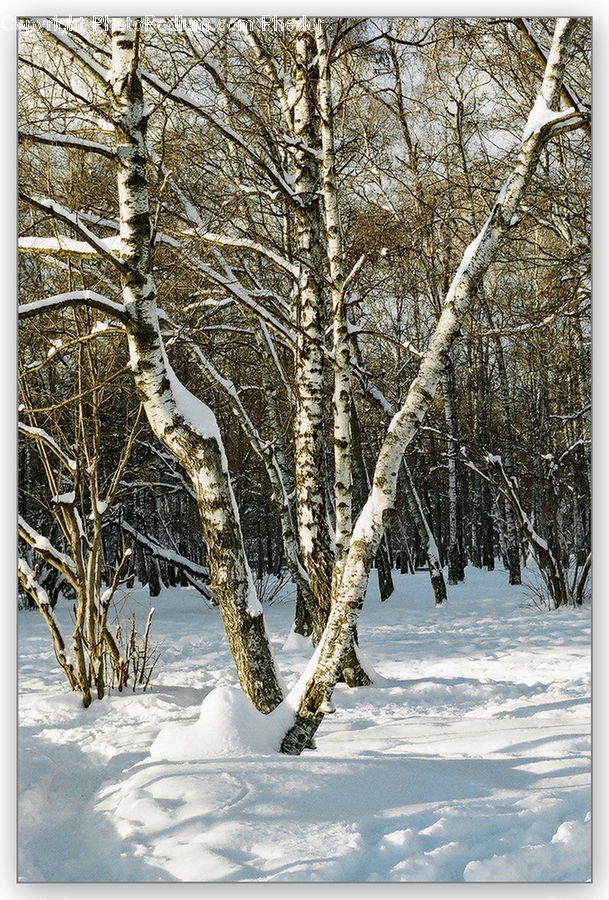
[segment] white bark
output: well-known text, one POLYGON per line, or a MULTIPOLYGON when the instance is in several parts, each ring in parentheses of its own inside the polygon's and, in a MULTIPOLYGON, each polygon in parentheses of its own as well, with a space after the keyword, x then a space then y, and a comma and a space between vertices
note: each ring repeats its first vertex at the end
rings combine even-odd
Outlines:
MULTIPOLYGON (((330 698, 337 680, 350 637, 362 606, 375 553, 384 531, 387 516, 395 500, 398 470, 404 451, 418 431, 434 397, 445 368, 446 356, 458 334, 462 318, 478 283, 491 263, 538 163, 541 152, 550 135, 552 120, 523 139, 514 169, 506 181, 484 226, 466 250, 448 291, 438 323, 403 406, 392 420, 378 457, 370 496, 356 523, 339 590, 321 641, 316 665, 301 694, 293 726, 287 731, 282 744, 282 752, 299 753, 314 734, 323 717, 322 704, 330 698)), ((575 19, 558 19, 541 91, 546 105, 552 109, 558 106, 567 44, 576 23, 575 19)))
POLYGON ((142 89, 138 68, 138 36, 124 20, 114 19, 112 23, 112 66, 110 71, 117 136, 119 215, 120 225, 123 299, 128 317, 127 325, 131 370, 153 432, 183 465, 191 478, 197 498, 208 549, 212 589, 219 602, 241 685, 258 709, 267 713, 283 698, 251 572, 245 555, 237 508, 230 481, 224 450, 215 417, 209 408, 183 387, 169 365, 159 328, 155 284, 152 272, 152 246, 146 170, 145 114, 142 89))
POLYGON ((294 145, 292 149, 294 186, 303 214, 297 215, 295 224, 297 257, 301 262, 297 287, 294 292, 296 325, 298 329, 295 380, 296 406, 295 429, 295 460, 298 534, 302 555, 317 606, 315 613, 318 623, 313 636, 318 640, 329 613, 332 587, 333 549, 331 545, 325 496, 323 414, 324 409, 322 300, 320 284, 317 280, 322 263, 319 228, 319 209, 317 195, 317 164, 302 147, 311 145, 314 140, 312 81, 311 74, 313 40, 307 32, 296 33, 292 45, 295 59, 293 75, 294 104, 292 108, 294 145))
POLYGON ((345 300, 344 254, 339 211, 334 138, 334 118, 330 62, 325 27, 316 32, 319 71, 318 94, 321 123, 321 173, 325 220, 326 244, 331 285, 334 370, 333 410, 334 416, 334 493, 336 515, 335 562, 333 577, 333 590, 339 585, 352 531, 352 485, 353 481, 350 414, 351 410, 350 351, 345 300))

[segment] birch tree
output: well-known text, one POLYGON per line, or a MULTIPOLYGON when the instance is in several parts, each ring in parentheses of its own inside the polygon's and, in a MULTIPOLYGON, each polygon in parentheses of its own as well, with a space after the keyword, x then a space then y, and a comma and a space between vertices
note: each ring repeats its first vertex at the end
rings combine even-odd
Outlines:
POLYGON ((282 752, 298 754, 311 739, 322 720, 336 683, 349 637, 362 607, 375 552, 384 530, 388 513, 394 505, 399 464, 406 448, 414 437, 429 407, 443 374, 446 356, 457 335, 462 319, 475 290, 497 251, 500 241, 510 225, 537 165, 545 143, 561 128, 579 126, 585 117, 574 109, 560 111, 561 91, 569 39, 577 23, 576 19, 558 19, 552 45, 538 98, 529 116, 522 138, 517 160, 480 232, 467 249, 446 296, 438 323, 405 402, 390 424, 376 464, 371 494, 355 525, 339 591, 321 642, 315 669, 301 693, 294 723, 284 736, 282 752))
MULTIPOLYGON (((539 65, 513 23, 329 19, 321 33, 223 30, 217 41, 201 32, 144 31, 112 36, 41 32, 22 53, 31 98, 22 132, 25 166, 22 179, 23 320, 33 329, 38 318, 85 305, 127 337, 130 371, 158 443, 148 442, 145 454, 157 454, 167 480, 200 509, 213 593, 220 602, 242 686, 266 712, 282 699, 245 551, 261 564, 267 515, 282 534, 282 552, 300 598, 296 618, 320 645, 317 669, 301 698, 296 725, 283 748, 296 753, 311 739, 340 672, 351 684, 367 681, 357 659, 356 618, 382 541, 391 557, 400 528, 430 568, 437 603, 446 596, 440 559, 460 543, 463 556, 491 567, 499 537, 509 557, 511 503, 463 463, 462 445, 509 456, 507 422, 514 429, 513 456, 523 499, 540 534, 553 515, 564 531, 575 516, 585 532, 586 490, 585 376, 570 381, 568 399, 559 389, 569 354, 585 359, 588 328, 566 275, 579 257, 578 280, 583 289, 587 267, 581 246, 584 212, 575 221, 550 199, 576 159, 577 131, 587 126, 585 107, 560 112, 565 45, 574 25, 559 24, 551 53, 544 49, 544 82, 522 137, 514 132, 539 65), (553 334, 565 335, 564 359, 554 355, 551 373, 540 371, 544 349, 553 334), (508 76, 492 64, 504 41, 518 61, 508 76), (478 92, 495 105, 478 118, 466 103, 478 92), (517 140, 517 152, 489 149, 494 133, 517 140), (462 109, 452 104, 453 77, 455 72, 465 92, 462 109), (566 484, 577 469, 578 499, 565 503, 566 484), (67 269, 80 265, 79 287, 67 282, 67 269), (373 469, 369 497, 358 496, 373 469), (449 359, 455 376, 444 390, 449 359)), ((125 521, 139 547, 138 560, 156 559, 161 572, 173 563, 160 533, 142 526, 149 500, 137 500, 125 521)), ((204 560, 190 545, 172 548, 182 572, 197 580, 204 560)), ((540 49, 547 47, 542 27, 532 29, 540 49)))
POLYGON ((108 73, 69 39, 47 30, 40 32, 68 55, 73 64, 93 82, 111 109, 110 122, 117 143, 112 153, 116 161, 120 242, 117 254, 67 210, 43 198, 23 196, 36 208, 50 211, 73 228, 110 263, 120 278, 123 304, 108 303, 104 297, 93 298, 89 292, 49 299, 45 307, 79 303, 96 304, 120 319, 125 327, 134 381, 153 432, 183 465, 195 490, 209 554, 211 585, 218 598, 241 686, 259 709, 267 713, 281 701, 282 693, 265 629, 263 615, 244 550, 238 512, 229 477, 221 436, 213 412, 182 385, 171 368, 160 331, 153 268, 153 252, 147 178, 146 117, 141 79, 138 68, 139 29, 122 19, 113 19, 111 39, 111 65, 108 73))

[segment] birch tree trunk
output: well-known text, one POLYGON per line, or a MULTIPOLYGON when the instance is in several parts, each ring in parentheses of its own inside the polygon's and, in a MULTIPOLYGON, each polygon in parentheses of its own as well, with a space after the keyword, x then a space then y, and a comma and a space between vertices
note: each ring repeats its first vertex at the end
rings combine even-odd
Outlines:
POLYGON ((299 754, 313 737, 323 718, 325 706, 330 700, 340 672, 352 632, 362 607, 375 554, 395 500, 398 471, 404 451, 417 433, 434 397, 446 367, 446 357, 458 334, 463 317, 510 224, 538 163, 541 152, 556 125, 572 114, 555 112, 559 104, 565 63, 565 51, 577 20, 562 18, 557 21, 539 98, 529 118, 514 168, 503 186, 487 220, 478 235, 467 248, 447 294, 439 320, 403 406, 393 418, 378 456, 370 496, 355 525, 339 590, 321 641, 316 665, 300 696, 293 724, 285 734, 281 747, 284 753, 299 754), (542 122, 537 119, 540 106, 547 110, 542 122))
MULTIPOLYGON (((349 344, 344 299, 344 282, 335 167, 330 76, 324 35, 315 60, 315 44, 310 32, 299 32, 294 41, 295 66, 293 76, 295 99, 293 108, 294 164, 294 186, 303 208, 296 222, 297 256, 301 261, 296 298, 298 334, 295 387, 296 400, 295 446, 297 518, 301 550, 316 605, 313 615, 313 641, 317 645, 327 622, 351 532, 352 473, 351 469, 349 344), (320 231, 322 219, 318 196, 321 175, 326 237, 331 286, 335 372, 333 398, 334 420, 336 530, 336 551, 332 547, 329 512, 325 497, 324 394, 323 378, 324 298, 320 276, 323 269, 323 251, 320 231), (321 116, 322 150, 320 172, 314 153, 318 141, 315 120, 318 105, 321 116)), ((344 660, 344 678, 349 685, 369 684, 370 680, 359 663, 352 634, 344 660)))
POLYGON ((138 32, 122 19, 113 19, 112 24, 112 61, 110 76, 113 98, 118 160, 118 185, 122 270, 122 291, 126 311, 130 363, 135 383, 154 433, 186 469, 194 487, 209 555, 211 585, 219 603, 241 686, 260 712, 269 712, 282 700, 282 694, 251 572, 245 555, 237 508, 230 481, 222 442, 213 412, 183 387, 171 369, 159 330, 155 286, 152 270, 151 226, 147 183, 146 120, 141 82, 138 69, 138 32))
MULTIPOLYGON (((509 384, 501 337, 494 333, 492 337, 496 361, 499 384, 499 395, 503 421, 503 450, 506 469, 510 477, 514 477, 514 445, 511 406, 509 391, 509 384)), ((509 575, 509 583, 513 585, 521 584, 521 574, 518 529, 514 514, 511 505, 506 504, 506 551, 509 575)), ((485 292, 482 285, 480 292, 482 310, 487 319, 491 330, 494 331, 494 322, 485 292)))
MULTIPOLYGON (((332 311, 333 359, 334 376, 333 401, 335 539, 334 563, 332 577, 332 598, 336 596, 352 532, 352 512, 353 490, 351 415, 352 404, 351 383, 351 355, 346 308, 343 238, 340 221, 334 136, 334 114, 330 63, 325 26, 315 32, 318 71, 317 96, 320 119, 321 143, 321 174, 326 246, 329 273, 332 311)), ((352 686, 371 684, 370 679, 359 663, 356 646, 357 636, 355 631, 345 659, 343 678, 352 686)))
POLYGON ((440 605, 447 599, 446 586, 439 556, 438 548, 429 523, 423 509, 421 501, 415 487, 409 468, 403 463, 403 467, 406 483, 406 495, 408 504, 413 521, 417 529, 422 546, 425 550, 430 579, 434 595, 435 605, 440 605))
POLYGON ((345 299, 344 254, 339 212, 334 139, 333 108, 330 64, 325 27, 315 32, 319 68, 318 89, 322 149, 321 170, 326 239, 332 306, 334 389, 333 393, 334 493, 336 517, 335 560, 333 575, 333 590, 340 581, 352 531, 352 515, 351 390, 350 348, 345 299))
POLYGON ((292 109, 294 146, 293 153, 293 183, 301 208, 296 217, 296 255, 300 263, 297 288, 294 293, 296 323, 298 328, 295 374, 296 411, 295 422, 295 479, 298 534, 303 559, 317 607, 314 611, 314 641, 318 641, 330 611, 334 556, 329 533, 329 516, 325 498, 325 473, 323 419, 324 398, 323 385, 323 301, 315 273, 321 273, 323 260, 320 233, 320 212, 318 194, 317 163, 310 150, 315 147, 313 55, 313 35, 304 31, 296 34, 293 43, 295 61, 293 73, 294 104, 292 109))
POLYGON ((464 580, 465 575, 462 556, 462 530, 460 526, 460 499, 459 480, 457 468, 457 461, 459 450, 459 444, 457 432, 458 426, 455 404, 455 395, 452 365, 449 354, 447 356, 446 370, 443 377, 443 383, 445 418, 447 431, 448 503, 448 523, 449 527, 448 542, 448 581, 450 585, 454 585, 464 580))

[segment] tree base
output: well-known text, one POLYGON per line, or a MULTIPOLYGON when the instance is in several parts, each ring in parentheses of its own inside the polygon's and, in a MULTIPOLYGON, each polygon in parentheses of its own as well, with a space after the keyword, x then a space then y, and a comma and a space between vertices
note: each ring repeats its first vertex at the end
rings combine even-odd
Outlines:
POLYGON ((279 752, 289 755, 300 755, 304 749, 310 746, 315 746, 314 736, 323 717, 311 715, 308 719, 297 714, 293 725, 284 736, 279 752))
POLYGON ((340 680, 347 684, 347 686, 352 687, 368 686, 373 683, 361 665, 357 656, 357 653, 354 645, 352 645, 345 658, 340 680))

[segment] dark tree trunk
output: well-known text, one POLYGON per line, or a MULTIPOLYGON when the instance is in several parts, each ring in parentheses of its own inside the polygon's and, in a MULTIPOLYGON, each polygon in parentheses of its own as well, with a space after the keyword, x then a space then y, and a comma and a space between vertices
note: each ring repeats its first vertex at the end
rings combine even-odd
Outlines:
POLYGON ((385 539, 381 541, 376 555, 375 562, 378 577, 380 597, 382 602, 386 601, 394 593, 394 586, 392 574, 391 560, 387 545, 386 534, 385 539))
POLYGON ((149 593, 151 597, 156 597, 160 595, 161 591, 161 585, 159 571, 159 567, 156 559, 151 556, 149 561, 148 574, 148 579, 149 593))

